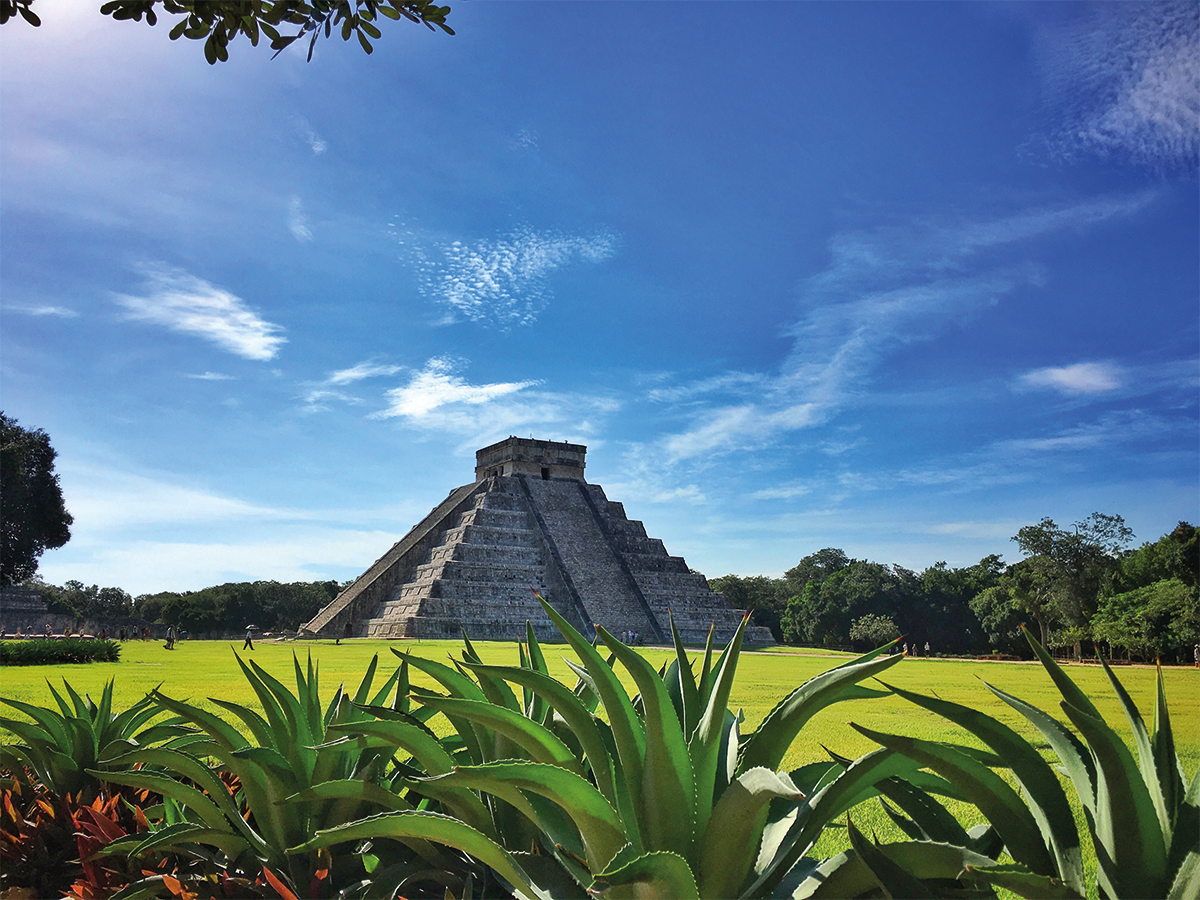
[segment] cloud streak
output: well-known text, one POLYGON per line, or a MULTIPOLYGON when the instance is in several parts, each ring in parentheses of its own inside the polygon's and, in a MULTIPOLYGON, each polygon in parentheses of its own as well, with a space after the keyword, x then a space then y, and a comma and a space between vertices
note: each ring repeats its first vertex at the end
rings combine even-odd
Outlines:
POLYGON ((212 381, 218 381, 235 380, 233 376, 226 374, 207 371, 201 374, 185 374, 184 377, 195 380, 212 381))
POLYGON ((119 294, 114 297, 115 302, 124 307, 129 320, 162 326, 170 330, 199 337, 243 358, 264 361, 274 358, 287 340, 280 334, 282 327, 266 321, 237 296, 183 271, 163 265, 144 266, 141 271, 145 278, 142 296, 119 294))
MULTIPOLYGON (((933 339, 955 322, 963 323, 1022 287, 1041 285, 1045 277, 1039 266, 1023 258, 1031 241, 1064 231, 1086 229, 1131 215, 1150 203, 1153 195, 1146 194, 1022 210, 1003 217, 971 220, 962 217, 924 218, 870 229, 843 232, 831 238, 829 266, 800 284, 801 315, 787 330, 795 340, 790 354, 775 374, 726 373, 688 385, 655 388, 653 399, 692 402, 691 417, 699 423, 661 442, 668 456, 675 461, 711 454, 760 449, 790 432, 826 423, 838 410, 870 391, 880 361, 903 346, 933 339)), ((1062 388, 1072 380, 1082 388, 1089 374, 1098 385, 1099 369, 1059 372, 1056 384, 1062 388)))
POLYGON ((1171 3, 1098 4, 1085 7, 1083 16, 1064 26, 1045 27, 1037 37, 1051 113, 1061 120, 1046 139, 1052 154, 1068 159, 1081 153, 1115 156, 1156 168, 1196 168, 1200 145, 1200 8, 1193 2, 1171 3))
POLYGON ((414 374, 407 385, 387 391, 389 408, 375 415, 380 418, 403 417, 419 421, 440 408, 448 406, 477 406, 517 392, 539 383, 534 381, 514 382, 473 385, 455 373, 462 366, 462 362, 446 357, 430 359, 423 370, 414 374))
POLYGON ((68 308, 51 305, 42 305, 30 307, 16 307, 8 306, 4 308, 4 312, 10 314, 21 314, 39 317, 78 318, 79 312, 68 308))
POLYGON ((453 436, 461 441, 459 449, 466 453, 510 434, 532 433, 557 439, 588 442, 600 429, 604 420, 620 407, 615 400, 603 396, 555 393, 541 388, 541 382, 532 380, 507 382, 473 383, 461 374, 467 364, 465 360, 442 356, 430 359, 421 370, 410 373, 406 384, 386 391, 386 407, 369 416, 375 419, 393 419, 429 437, 436 434, 453 436))
POLYGON ((1123 385, 1123 372, 1120 367, 1108 362, 1084 362, 1066 366, 1042 368, 1025 373, 1018 378, 1018 386, 1028 389, 1052 389, 1069 396, 1109 393, 1119 388, 1123 385))
POLYGON ((298 196, 292 196, 289 201, 288 212, 288 227, 295 239, 302 243, 313 241, 313 233, 308 224, 308 219, 303 207, 302 199, 298 196))
POLYGON ((348 368, 333 372, 327 380, 329 385, 345 385, 369 378, 389 376, 400 372, 403 367, 396 365, 388 365, 365 361, 348 368))
POLYGON ((584 237, 522 229, 500 238, 469 243, 457 240, 435 246, 429 251, 417 251, 419 283, 422 294, 433 299, 447 311, 451 321, 459 319, 505 328, 531 324, 551 300, 550 276, 556 271, 574 265, 599 263, 616 254, 618 240, 608 231, 584 237))

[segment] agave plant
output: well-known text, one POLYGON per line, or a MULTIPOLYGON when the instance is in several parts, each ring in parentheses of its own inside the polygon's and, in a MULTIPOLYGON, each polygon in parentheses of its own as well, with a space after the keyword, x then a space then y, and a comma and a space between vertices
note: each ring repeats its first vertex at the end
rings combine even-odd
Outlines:
POLYGON ((313 881, 335 881, 338 889, 351 893, 372 879, 400 881, 415 868, 450 869, 441 849, 420 841, 410 842, 411 852, 382 857, 365 849, 332 863, 327 854, 289 852, 323 828, 377 811, 409 809, 412 805, 392 789, 393 756, 400 742, 370 737, 373 716, 363 708, 379 707, 404 675, 399 667, 376 692, 371 691, 379 658, 374 657, 355 693, 349 696, 340 685, 327 707, 320 703, 319 674, 310 657, 305 669, 293 655, 296 693, 252 661, 237 660, 263 708, 263 716, 243 705, 215 698, 209 699, 240 722, 251 736, 245 737, 234 725, 198 706, 155 692, 154 701, 196 728, 204 738, 182 750, 167 748, 134 749, 112 761, 117 765, 143 764, 144 768, 112 776, 112 781, 159 792, 174 820, 147 836, 134 836, 108 846, 105 852, 140 855, 151 851, 205 849, 224 869, 263 874, 286 891, 308 893, 313 881), (240 787, 235 796, 221 779, 222 772, 233 775, 240 787), (342 730, 353 723, 361 737, 347 737, 342 730))
POLYGON ((21 743, 0 745, 0 767, 9 770, 15 779, 26 766, 41 784, 60 798, 70 794, 78 800, 88 803, 95 799, 114 759, 134 747, 190 740, 191 730, 174 721, 149 725, 162 712, 149 695, 119 714, 112 711, 113 680, 104 686, 99 703, 94 702, 89 695, 81 695, 64 679, 65 698, 46 681, 60 711, 8 698, 0 698, 1 702, 25 714, 32 722, 0 716, 0 725, 20 739, 21 743))
POLYGON ((532 633, 520 667, 482 665, 469 650, 459 667, 408 659, 434 677, 450 694, 412 691, 423 711, 444 713, 454 729, 450 760, 411 783, 455 816, 422 810, 385 813, 323 831, 296 849, 305 851, 363 838, 424 839, 454 847, 489 865, 521 897, 579 897, 602 892, 612 897, 763 897, 796 879, 788 875, 808 852, 824 827, 895 775, 916 773, 920 766, 893 751, 879 751, 865 763, 820 763, 788 773, 777 770, 793 740, 811 715, 837 701, 886 695, 857 684, 901 661, 880 649, 814 678, 780 702, 749 737, 740 736, 740 716, 727 709, 746 620, 714 663, 711 635, 697 674, 672 622, 676 658, 660 671, 601 627, 596 630, 608 659, 542 599, 544 609, 582 663, 569 665, 580 680, 573 691, 550 677, 532 633), (616 675, 614 661, 628 672, 640 692, 631 699, 616 675))
MULTIPOLYGON (((968 860, 966 842, 944 822, 950 816, 927 793, 922 799, 925 810, 923 822, 893 812, 896 823, 920 841, 848 853, 829 863, 795 895, 799 897, 853 897, 909 877, 907 896, 932 896, 938 893, 926 878, 941 877, 947 890, 960 890, 965 883, 996 886, 1026 897, 1082 898, 1087 895, 1079 834, 1068 800, 1055 772, 1032 745, 1007 726, 971 708, 892 687, 892 692, 967 729, 996 754, 990 765, 956 747, 858 728, 861 733, 948 779, 986 816, 1012 862, 1000 865, 996 851, 968 860), (1018 784, 1019 794, 993 768, 1004 772, 1018 784)), ((1200 896, 1200 770, 1188 780, 1175 750, 1160 669, 1153 727, 1148 730, 1136 706, 1107 663, 1100 660, 1131 728, 1136 757, 1087 696, 1027 632, 1026 638, 1062 696, 1060 707, 1079 736, 1058 719, 988 684, 991 693, 1022 714, 1047 740, 1081 804, 1098 860, 1097 885, 1100 896, 1112 898, 1192 898, 1200 896)))

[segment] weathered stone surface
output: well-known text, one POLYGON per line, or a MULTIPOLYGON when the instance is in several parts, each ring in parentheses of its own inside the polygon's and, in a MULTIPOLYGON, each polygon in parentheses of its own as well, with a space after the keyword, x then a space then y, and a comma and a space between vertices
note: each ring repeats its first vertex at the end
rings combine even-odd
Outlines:
MULTIPOLYGON (((661 540, 649 538, 641 521, 627 519, 622 503, 608 500, 601 486, 584 482, 585 446, 511 438, 477 452, 476 484, 460 487, 304 628, 323 636, 456 637, 464 630, 473 639, 515 639, 524 635, 528 620, 542 641, 561 639, 532 594, 535 589, 586 635, 598 624, 612 632, 637 631, 645 643, 670 642, 669 610, 685 642, 704 642, 711 626, 718 641, 728 640, 740 621, 742 612, 730 608, 723 596, 710 590, 704 577, 689 570, 683 558, 669 556, 661 540)), ((773 643, 769 631, 756 625, 747 627, 747 644, 773 643)))

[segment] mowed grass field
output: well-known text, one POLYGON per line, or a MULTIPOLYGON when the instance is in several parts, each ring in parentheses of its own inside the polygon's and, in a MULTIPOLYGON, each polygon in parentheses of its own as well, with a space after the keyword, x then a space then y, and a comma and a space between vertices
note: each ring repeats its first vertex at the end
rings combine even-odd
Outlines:
MULTIPOLYGON (((0 696, 53 707, 47 679, 59 686, 62 679, 96 699, 107 680, 115 679, 114 705, 118 710, 135 702, 156 686, 173 698, 186 699, 220 713, 206 698, 215 697, 262 710, 236 662, 235 651, 293 687, 293 653, 304 663, 310 653, 319 668, 322 700, 327 703, 340 683, 352 691, 361 680, 373 655, 380 656, 375 683, 380 686, 399 663, 393 649, 445 662, 461 655, 461 641, 394 641, 350 640, 337 645, 326 641, 278 643, 259 641, 253 651, 241 651, 241 642, 180 642, 174 651, 166 651, 161 642, 125 642, 120 662, 0 669, 0 696)), ((1048 746, 1026 720, 987 691, 984 681, 1066 720, 1058 706, 1059 694, 1039 663, 906 658, 887 671, 883 680, 898 687, 931 694, 981 710, 1013 727, 1051 757, 1048 746)), ((816 715, 803 729, 783 763, 785 769, 828 758, 825 749, 853 759, 877 747, 848 726, 851 721, 875 730, 936 740, 978 743, 957 727, 895 696, 882 699, 841 703, 816 715)), ((749 733, 782 698, 810 678, 849 659, 852 655, 779 647, 765 652, 743 652, 729 706, 744 711, 743 733, 749 733)), ((1200 669, 1170 668, 1163 671, 1177 751, 1189 777, 1200 764, 1200 669)), ((1109 723, 1132 744, 1125 717, 1102 669, 1098 665, 1069 664, 1066 672, 1092 698, 1109 723)), ((1137 704, 1148 727, 1152 727, 1156 675, 1153 667, 1119 666, 1116 674, 1137 704)), ((885 840, 903 837, 874 802, 854 811, 855 824, 885 840)), ((484 662, 517 665, 517 648, 512 642, 480 642, 474 644, 484 662)), ((574 658, 563 644, 542 646, 552 673, 569 685, 575 682, 562 657, 574 658)), ((841 828, 831 830, 817 848, 819 855, 831 855, 849 845, 841 828)), ((642 652, 658 668, 674 651, 647 647, 642 652)), ((973 807, 951 803, 951 809, 969 824, 979 820, 973 807)), ((431 679, 413 670, 413 682, 436 688, 431 679)), ((1081 833, 1087 834, 1081 811, 1076 810, 1081 833)))
MULTIPOLYGON (((64 678, 77 689, 97 697, 105 682, 115 680, 114 706, 119 709, 133 704, 156 686, 171 697, 191 700, 218 712, 206 699, 212 696, 260 708, 234 657, 236 652, 293 686, 292 653, 304 663, 310 653, 319 667, 323 698, 330 698, 339 683, 357 687, 373 655, 379 655, 378 685, 399 662, 392 648, 443 662, 461 655, 461 641, 392 641, 352 640, 336 645, 331 642, 256 642, 254 651, 243 651, 238 643, 184 641, 168 652, 160 642, 126 641, 119 663, 0 668, 0 696, 53 706, 47 679, 59 687, 64 678)), ((1040 665, 1028 663, 906 658, 885 673, 884 680, 904 689, 926 692, 985 711, 1031 738, 1041 738, 1017 713, 989 694, 984 681, 1065 719, 1058 708, 1059 694, 1040 665)), ((888 699, 841 703, 819 714, 803 730, 784 763, 788 769, 826 756, 822 747, 855 758, 875 745, 845 726, 852 721, 874 729, 940 740, 955 740, 963 737, 954 726, 894 696, 888 699)), ((730 706, 744 711, 743 734, 753 729, 777 702, 806 680, 853 657, 848 654, 782 648, 741 654, 730 706)), ((1164 675, 1177 749, 1190 773, 1200 761, 1200 669, 1167 668, 1164 675)), ((1065 669, 1121 733, 1127 731, 1124 716, 1100 666, 1072 664, 1065 669)), ((1143 666, 1121 666, 1114 669, 1150 726, 1153 716, 1155 669, 1143 666)), ((515 643, 478 641, 474 645, 486 663, 518 664, 515 643)), ((543 649, 553 674, 569 684, 575 682, 562 657, 575 658, 563 645, 546 644, 543 649)), ((642 652, 658 668, 674 651, 646 647, 642 652)), ((436 687, 432 680, 414 670, 413 683, 436 687)), ((697 668, 702 654, 694 653, 697 668)))

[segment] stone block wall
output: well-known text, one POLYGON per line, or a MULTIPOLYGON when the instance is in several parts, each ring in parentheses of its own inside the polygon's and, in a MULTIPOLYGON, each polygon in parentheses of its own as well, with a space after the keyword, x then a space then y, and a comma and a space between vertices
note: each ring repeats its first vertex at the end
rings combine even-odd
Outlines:
MULTIPOLYGON (((623 504, 608 500, 602 488, 575 478, 550 478, 533 474, 486 475, 479 482, 459 488, 306 627, 310 632, 327 635, 423 638, 457 637, 463 629, 473 639, 514 639, 524 637, 527 619, 540 640, 555 641, 562 639, 537 602, 531 587, 548 600, 583 634, 589 636, 597 623, 612 632, 637 631, 644 643, 670 643, 669 609, 685 642, 703 643, 712 625, 717 641, 726 642, 741 621, 741 612, 730 608, 722 595, 711 592, 703 576, 690 572, 683 558, 670 556, 660 540, 648 536, 642 522, 627 518, 623 504)), ((772 643, 769 631, 752 625, 746 633, 746 643, 772 643)), ((492 456, 514 455, 500 443, 492 456)), ((553 445, 573 451, 577 445, 553 445)), ((479 460, 492 460, 480 450, 479 460)))

